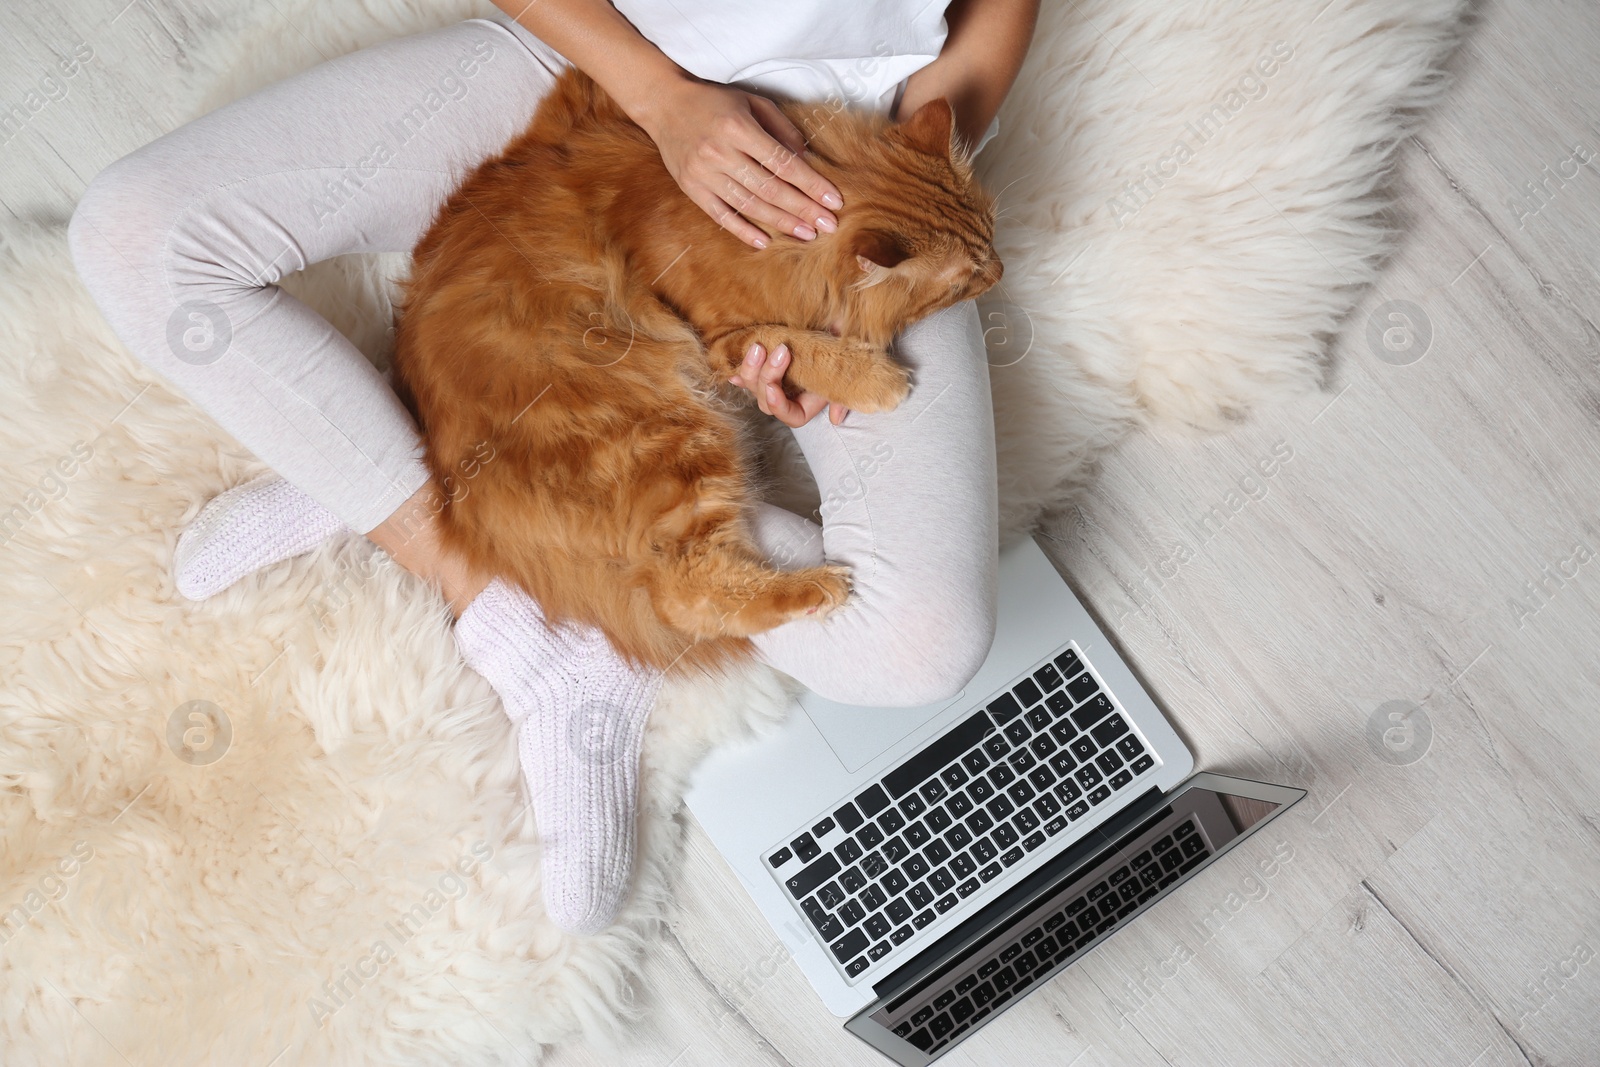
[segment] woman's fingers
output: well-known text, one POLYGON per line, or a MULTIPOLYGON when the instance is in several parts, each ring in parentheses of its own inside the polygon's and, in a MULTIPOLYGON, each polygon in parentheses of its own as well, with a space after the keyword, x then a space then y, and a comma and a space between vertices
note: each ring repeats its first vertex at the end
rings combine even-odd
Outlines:
MULTIPOLYGON (((745 359, 727 381, 752 393, 761 411, 778 419, 794 429, 812 420, 828 403, 826 398, 804 391, 792 399, 783 390, 782 379, 789 363, 789 353, 786 345, 781 345, 769 355, 761 344, 754 344, 747 349, 745 359)), ((844 409, 840 408, 830 416, 836 426, 840 420, 844 409)))
MULTIPOLYGON (((748 163, 740 168, 739 174, 726 176, 726 187, 721 199, 732 204, 749 220, 766 224, 774 230, 791 234, 803 240, 811 240, 817 233, 813 225, 821 220, 817 217, 809 221, 782 209, 774 204, 760 179, 754 176, 754 163, 748 163)), ((802 205, 811 203, 789 187, 790 202, 797 201, 802 205)), ((769 183, 776 184, 768 175, 769 183)))
POLYGON ((742 241, 758 249, 767 248, 768 236, 759 228, 744 218, 736 208, 707 189, 698 188, 690 195, 694 202, 720 225, 742 241))
POLYGON ((839 190, 803 161, 804 136, 770 99, 750 93, 752 114, 777 143, 778 152, 751 153, 765 168, 808 197, 821 207, 837 209, 843 206, 839 190))

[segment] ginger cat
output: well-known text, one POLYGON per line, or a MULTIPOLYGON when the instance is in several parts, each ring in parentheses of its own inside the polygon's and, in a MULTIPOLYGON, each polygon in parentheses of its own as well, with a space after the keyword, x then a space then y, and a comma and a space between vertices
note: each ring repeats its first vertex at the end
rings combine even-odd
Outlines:
POLYGON ((791 349, 786 388, 815 392, 862 414, 890 410, 908 394, 910 375, 889 356, 889 341, 904 325, 991 288, 1002 272, 992 246, 994 209, 953 139, 951 107, 937 99, 898 126, 881 117, 790 103, 781 108, 809 138, 809 163, 844 195, 837 232, 807 242, 769 230, 769 247, 756 251, 721 228, 676 187, 653 143, 591 79, 574 69, 564 74, 525 132, 463 181, 416 248, 398 326, 395 371, 426 437, 427 463, 449 497, 441 513, 446 541, 483 570, 525 587, 553 623, 571 619, 599 626, 622 656, 665 670, 712 666, 751 652, 747 636, 844 603, 849 589, 845 567, 774 570, 754 547, 746 525, 753 498, 733 404, 747 395, 725 382, 752 343, 791 349))

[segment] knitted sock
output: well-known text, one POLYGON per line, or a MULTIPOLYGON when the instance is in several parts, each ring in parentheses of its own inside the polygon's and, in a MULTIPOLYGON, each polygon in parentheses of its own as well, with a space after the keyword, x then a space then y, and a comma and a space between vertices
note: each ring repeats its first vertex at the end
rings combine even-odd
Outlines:
POLYGON ((597 933, 612 921, 628 891, 634 846, 637 769, 645 722, 660 686, 660 672, 630 666, 616 654, 599 630, 570 625, 549 629, 536 602, 522 590, 496 578, 465 610, 455 626, 456 641, 467 664, 487 679, 501 696, 507 714, 518 727, 519 755, 543 848, 544 899, 551 918, 564 929, 581 934, 597 933))
POLYGON ((210 501, 178 540, 173 563, 175 584, 182 595, 191 600, 204 600, 251 573, 285 559, 308 552, 347 527, 342 521, 302 492, 276 475, 268 474, 228 490, 210 501))

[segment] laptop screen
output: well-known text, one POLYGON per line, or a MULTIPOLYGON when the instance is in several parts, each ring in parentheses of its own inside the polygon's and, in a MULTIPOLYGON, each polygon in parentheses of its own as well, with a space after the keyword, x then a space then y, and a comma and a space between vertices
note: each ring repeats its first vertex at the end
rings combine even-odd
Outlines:
POLYGON ((1179 887, 1303 796, 1303 791, 1206 773, 1193 776, 1170 794, 1148 793, 1082 841, 1076 842, 992 904, 873 987, 878 999, 846 1023, 846 1028, 905 1067, 927 1065, 1025 994, 1086 954, 1156 901, 1179 887))

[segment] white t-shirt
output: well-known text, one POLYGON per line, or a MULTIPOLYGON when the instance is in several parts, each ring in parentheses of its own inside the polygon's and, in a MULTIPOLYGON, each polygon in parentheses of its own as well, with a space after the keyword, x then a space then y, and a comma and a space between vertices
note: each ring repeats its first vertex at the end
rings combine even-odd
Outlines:
MULTIPOLYGON (((939 55, 948 34, 944 13, 947 0, 615 0, 613 5, 647 39, 680 66, 698 77, 758 92, 781 94, 799 100, 838 101, 883 114, 893 110, 907 78, 939 55)), ((979 150, 999 131, 996 120, 979 140, 979 150)))

